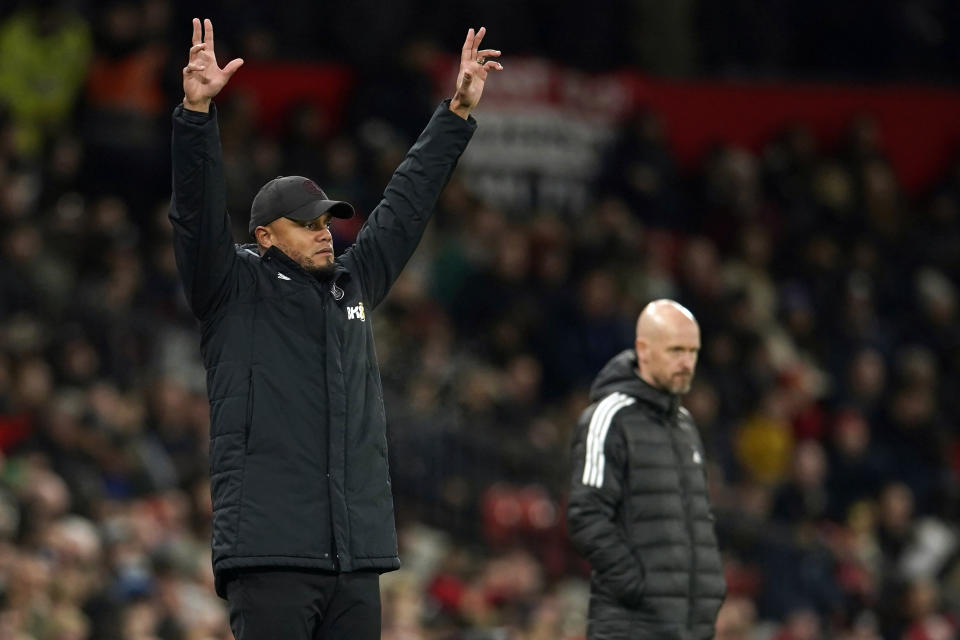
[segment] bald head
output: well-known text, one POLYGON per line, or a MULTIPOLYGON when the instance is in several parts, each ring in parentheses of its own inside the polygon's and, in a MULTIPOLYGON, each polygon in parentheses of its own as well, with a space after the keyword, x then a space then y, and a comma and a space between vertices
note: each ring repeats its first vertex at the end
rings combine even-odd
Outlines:
POLYGON ((645 307, 638 318, 636 332, 636 347, 640 377, 653 387, 675 394, 685 393, 690 390, 700 346, 700 334, 699 327, 692 313, 681 305, 671 300, 661 299, 650 303, 645 307))

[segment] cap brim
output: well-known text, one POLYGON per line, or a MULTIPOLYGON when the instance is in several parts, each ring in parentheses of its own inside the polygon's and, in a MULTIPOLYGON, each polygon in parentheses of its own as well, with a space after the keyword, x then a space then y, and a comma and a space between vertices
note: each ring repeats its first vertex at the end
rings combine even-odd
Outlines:
POLYGON ((354 208, 348 203, 343 201, 321 200, 314 200, 291 212, 286 213, 283 217, 302 222, 313 220, 329 212, 334 217, 345 219, 353 217, 355 213, 354 208))

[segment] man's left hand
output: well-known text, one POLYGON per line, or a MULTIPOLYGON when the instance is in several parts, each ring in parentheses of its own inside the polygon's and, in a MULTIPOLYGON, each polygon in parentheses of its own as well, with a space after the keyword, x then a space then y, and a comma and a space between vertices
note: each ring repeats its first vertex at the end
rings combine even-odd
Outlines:
POLYGON ((466 119, 479 102, 489 71, 499 71, 504 68, 498 61, 489 59, 501 56, 501 51, 489 49, 480 50, 479 46, 486 32, 485 27, 481 27, 475 34, 473 27, 469 29, 463 46, 457 82, 456 91, 450 103, 450 110, 456 113, 462 118, 466 119))

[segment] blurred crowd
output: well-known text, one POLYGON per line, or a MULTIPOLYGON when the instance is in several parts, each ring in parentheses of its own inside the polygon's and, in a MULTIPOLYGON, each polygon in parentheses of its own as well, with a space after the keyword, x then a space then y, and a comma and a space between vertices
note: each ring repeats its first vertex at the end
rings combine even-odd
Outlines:
MULTIPOLYGON (((826 149, 801 123, 782 131, 758 153, 719 144, 692 173, 676 168, 657 113, 641 110, 623 124, 604 156, 589 208, 574 215, 500 210, 475 196, 463 171, 453 176, 422 245, 374 319, 383 378, 404 569, 383 577, 384 637, 390 640, 551 640, 583 637, 588 569, 566 542, 563 520, 570 432, 587 401, 587 384, 609 357, 632 344, 635 318, 647 300, 671 296, 694 310, 705 340, 695 386, 685 401, 703 433, 729 588, 717 633, 724 640, 932 640, 955 637, 960 627, 960 541, 957 530, 960 416, 960 162, 929 193, 905 195, 883 152, 883 142, 869 117, 855 120, 842 143, 826 149)), ((213 594, 209 554, 208 411, 196 324, 185 305, 174 265, 169 222, 169 112, 180 97, 181 38, 171 37, 179 15, 166 0, 110 3, 85 15, 46 0, 0 15, 0 489, 0 640, 222 640, 230 637, 223 603, 213 594)), ((362 118, 370 87, 346 126, 337 128, 311 104, 296 105, 279 133, 259 128, 255 105, 239 94, 219 103, 230 211, 242 241, 252 195, 266 179, 288 172, 312 176, 332 195, 369 212, 410 141, 411 113, 391 125, 362 118)), ((218 24, 218 48, 267 57, 278 22, 257 23, 263 9, 250 9, 218 24), (261 26, 229 41, 230 22, 261 26)), ((335 245, 343 250, 359 230, 357 220, 334 227, 335 245)), ((903 2, 939 11, 946 3, 903 2)))

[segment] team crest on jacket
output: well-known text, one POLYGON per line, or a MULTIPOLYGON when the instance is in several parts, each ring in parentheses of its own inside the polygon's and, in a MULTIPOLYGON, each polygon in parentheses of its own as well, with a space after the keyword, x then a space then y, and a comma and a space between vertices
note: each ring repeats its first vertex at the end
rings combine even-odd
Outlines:
POLYGON ((354 306, 350 306, 346 307, 347 315, 348 320, 358 319, 365 323, 365 313, 364 308, 362 300, 358 305, 354 306))

